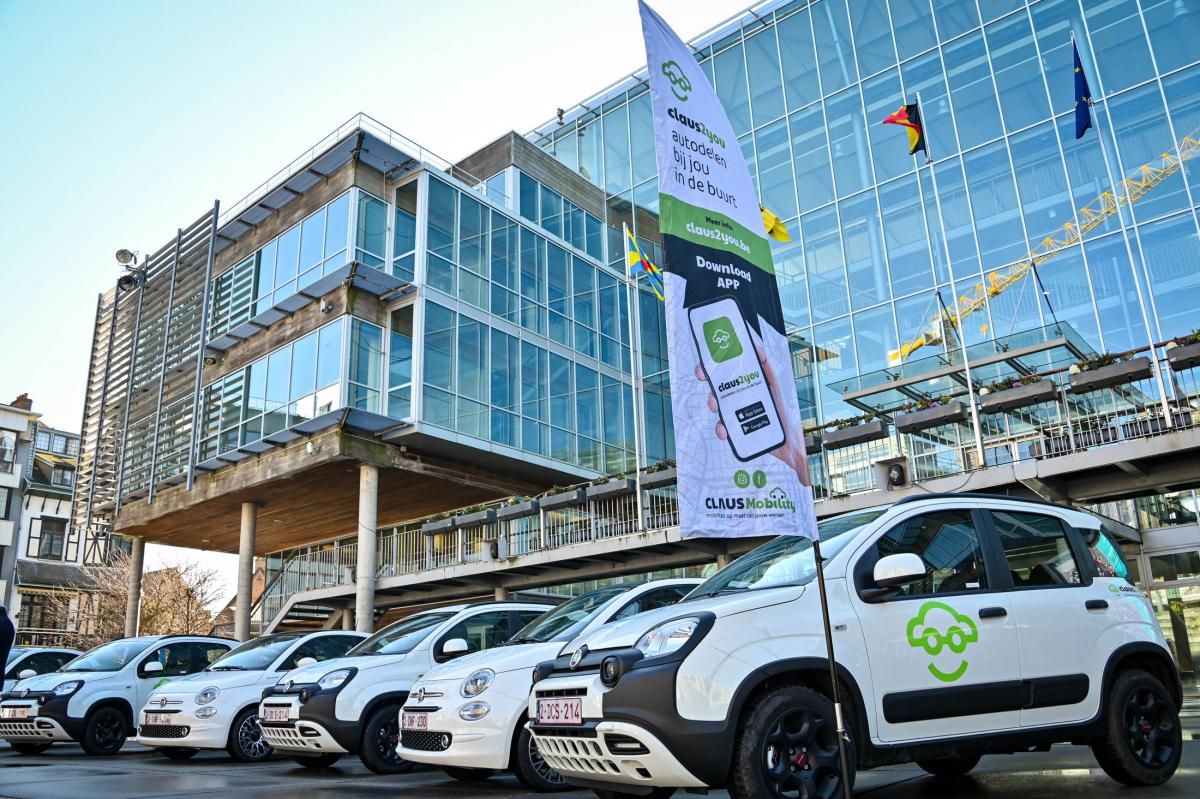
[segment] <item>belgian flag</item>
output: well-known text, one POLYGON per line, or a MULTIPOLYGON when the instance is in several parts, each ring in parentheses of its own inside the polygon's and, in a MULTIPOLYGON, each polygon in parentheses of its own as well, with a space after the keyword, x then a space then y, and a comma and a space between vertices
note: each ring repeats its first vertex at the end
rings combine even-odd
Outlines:
POLYGON ((923 127, 918 103, 904 105, 895 112, 884 119, 882 124, 894 124, 906 127, 910 149, 910 155, 914 155, 918 151, 927 152, 923 127))

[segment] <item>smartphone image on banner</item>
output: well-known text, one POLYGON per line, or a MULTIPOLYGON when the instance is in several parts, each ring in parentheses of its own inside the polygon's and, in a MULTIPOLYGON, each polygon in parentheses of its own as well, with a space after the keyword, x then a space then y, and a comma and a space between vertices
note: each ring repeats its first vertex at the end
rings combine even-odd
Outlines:
POLYGON ((717 401, 719 417, 725 428, 734 456, 741 461, 749 461, 783 445, 786 439, 778 411, 766 380, 745 320, 737 303, 728 297, 689 309, 690 324, 702 367, 717 401))

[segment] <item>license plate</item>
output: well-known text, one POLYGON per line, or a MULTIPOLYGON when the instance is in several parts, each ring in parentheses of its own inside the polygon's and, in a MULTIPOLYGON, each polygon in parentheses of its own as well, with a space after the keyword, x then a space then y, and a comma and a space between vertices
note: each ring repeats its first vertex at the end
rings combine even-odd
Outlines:
POLYGON ((266 722, 285 722, 289 720, 289 708, 286 706, 266 706, 263 710, 262 720, 266 722))
POLYGON ((29 717, 29 712, 30 708, 26 706, 0 707, 0 718, 11 719, 24 719, 29 717))
POLYGON ((404 712, 402 715, 402 730, 428 731, 428 713, 414 713, 404 712))
POLYGON ((145 724, 150 725, 170 725, 172 721, 172 714, 164 713, 147 712, 145 715, 145 724))
POLYGON ((582 698, 578 697, 539 699, 537 705, 537 723, 549 725, 579 725, 583 724, 582 711, 582 698))

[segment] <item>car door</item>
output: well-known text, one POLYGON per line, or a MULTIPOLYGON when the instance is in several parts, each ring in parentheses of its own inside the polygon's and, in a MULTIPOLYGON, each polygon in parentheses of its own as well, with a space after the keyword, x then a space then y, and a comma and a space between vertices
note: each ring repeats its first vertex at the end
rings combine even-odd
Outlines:
POLYGON ((859 618, 868 655, 879 737, 886 742, 925 740, 1017 728, 1020 722, 1020 676, 1014 620, 1006 607, 999 568, 982 512, 958 508, 914 513, 893 525, 859 553, 852 570, 856 589, 851 600, 859 618), (874 566, 881 557, 908 552, 920 556, 928 569, 925 578, 901 587, 898 593, 882 600, 870 601, 874 566))
POLYGON ((1085 543, 1077 532, 1055 515, 1004 510, 992 510, 988 512, 1010 581, 1007 600, 1017 624, 1021 671, 1027 698, 1022 714, 1022 725, 1033 726, 1079 721, 1089 718, 1096 712, 1106 653, 1103 647, 1112 645, 1104 631, 1121 622, 1117 611, 1111 604, 1117 601, 1104 587, 1095 583, 1085 543))
POLYGON ((173 678, 184 676, 192 672, 192 644, 183 640, 172 640, 139 657, 137 664, 135 686, 137 705, 138 710, 144 706, 151 693, 159 686, 168 682, 173 678), (156 661, 164 666, 161 672, 146 672, 146 665, 156 661))

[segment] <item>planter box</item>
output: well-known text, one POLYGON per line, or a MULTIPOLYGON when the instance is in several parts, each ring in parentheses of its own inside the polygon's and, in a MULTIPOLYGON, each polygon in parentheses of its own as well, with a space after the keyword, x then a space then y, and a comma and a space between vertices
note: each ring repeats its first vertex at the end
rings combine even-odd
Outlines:
POLYGON ((669 467, 653 472, 642 472, 639 476, 639 482, 642 489, 647 490, 675 484, 677 481, 677 467, 669 467))
POLYGON ((634 493, 636 484, 634 480, 629 478, 612 479, 605 483, 589 485, 586 489, 586 496, 588 500, 605 499, 634 493))
POLYGON ((967 415, 967 407, 962 401, 952 401, 947 404, 897 415, 894 420, 896 430, 901 433, 911 433, 926 429, 963 421, 967 415))
POLYGON ((1169 350, 1168 355, 1168 360, 1173 371, 1182 371, 1193 368, 1200 365, 1200 343, 1181 346, 1169 350))
POLYGON ((874 420, 839 430, 828 430, 823 433, 822 438, 824 450, 832 450, 887 438, 889 434, 888 424, 882 420, 874 420))
POLYGON ((498 520, 505 521, 528 517, 539 513, 540 505, 539 500, 527 500, 511 505, 502 506, 496 510, 496 517, 498 520))
POLYGON ((980 411, 985 414, 993 414, 1005 412, 1015 409, 1054 400, 1057 392, 1056 384, 1049 379, 1040 381, 1001 391, 995 391, 980 397, 980 411))
POLYGON ((1115 426, 1107 426, 1096 429, 1086 430, 1077 430, 1074 435, 1075 445, 1076 449, 1083 448, 1089 448, 1115 442, 1118 438, 1117 431, 1115 426))
POLYGON ((489 508, 484 510, 456 516, 454 520, 457 527, 462 528, 481 526, 493 523, 496 519, 496 509, 489 508))
POLYGON ((539 500, 541 508, 545 510, 551 510, 574 506, 582 505, 585 501, 586 497, 586 491, 582 488, 578 488, 556 494, 545 496, 539 500))
POLYGON ((1083 393, 1130 383, 1151 377, 1152 369, 1149 358, 1143 356, 1126 361, 1070 375, 1070 388, 1073 393, 1083 393))
POLYGON ((805 434, 804 443, 806 454, 814 454, 820 452, 823 448, 823 441, 821 435, 817 433, 805 434))
MULTIPOLYGON (((1157 434, 1165 431, 1162 416, 1154 416, 1148 418, 1136 419, 1122 424, 1122 433, 1125 438, 1134 438, 1157 434)), ((1173 426, 1177 429, 1192 427, 1193 421, 1190 412, 1175 411, 1172 415, 1173 426)))
POLYGON ((422 533, 430 536, 449 532, 455 529, 455 518, 448 518, 424 523, 421 528, 422 533))

